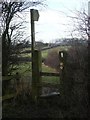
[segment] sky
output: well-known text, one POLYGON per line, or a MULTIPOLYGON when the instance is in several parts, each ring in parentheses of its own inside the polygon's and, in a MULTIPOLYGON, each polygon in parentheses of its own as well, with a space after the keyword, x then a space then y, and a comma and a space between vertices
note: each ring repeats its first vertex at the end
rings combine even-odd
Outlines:
MULTIPOLYGON (((70 38, 71 36, 72 31, 73 27, 73 20, 72 22, 69 16, 73 16, 76 11, 76 10, 80 10, 79 11, 85 7, 86 9, 88 5, 88 0, 45 0, 44 4, 45 4, 44 6, 32 7, 34 10, 34 8, 38 10, 39 14, 39 20, 35 22, 35 41, 42 41, 46 43, 47 42, 53 42, 55 39, 70 38)), ((27 23, 25 23, 26 28, 25 31, 25 36, 29 36, 31 35, 31 31, 30 18, 30 12, 25 12, 27 13, 23 13, 25 14, 20 16, 23 18, 26 22, 27 20, 27 23)), ((38 1, 36 0, 31 0, 34 1, 38 1)), ((15 21, 16 22, 17 22, 16 18, 15 21)), ((32 38, 30 36, 30 39, 29 40, 32 38)), ((31 9, 30 7, 29 11, 31 9)))

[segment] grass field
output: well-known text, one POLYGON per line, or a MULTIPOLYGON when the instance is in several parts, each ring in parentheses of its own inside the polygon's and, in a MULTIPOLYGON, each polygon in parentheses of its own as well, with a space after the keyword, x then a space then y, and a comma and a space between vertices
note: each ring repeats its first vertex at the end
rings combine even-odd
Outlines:
MULTIPOLYGON (((22 77, 24 76, 31 76, 32 73, 30 72, 32 71, 31 68, 31 63, 27 62, 28 63, 22 63, 19 65, 18 65, 17 69, 13 71, 13 75, 17 72, 19 72, 22 77)), ((54 83, 53 82, 56 83, 57 81, 58 77, 43 77, 42 80, 44 82, 54 83), (56 82, 55 82, 55 81, 56 81, 56 82)), ((46 66, 42 63, 42 71, 45 72, 58 72, 56 70, 50 67, 46 66)), ((31 78, 32 77, 30 77, 30 78, 31 78)))

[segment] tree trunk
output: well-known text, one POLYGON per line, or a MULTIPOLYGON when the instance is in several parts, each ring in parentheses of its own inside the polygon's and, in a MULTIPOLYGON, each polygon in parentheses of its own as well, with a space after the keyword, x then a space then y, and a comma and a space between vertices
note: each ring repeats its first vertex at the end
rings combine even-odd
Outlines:
POLYGON ((2 74, 3 76, 8 74, 8 65, 10 53, 10 44, 9 46, 10 42, 9 44, 8 42, 7 38, 8 40, 7 35, 7 30, 5 30, 2 35, 2 74))

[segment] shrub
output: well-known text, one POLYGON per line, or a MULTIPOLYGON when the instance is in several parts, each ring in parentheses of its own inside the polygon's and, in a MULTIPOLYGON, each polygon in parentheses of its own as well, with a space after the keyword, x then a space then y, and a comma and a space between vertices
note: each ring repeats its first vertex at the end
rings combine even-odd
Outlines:
MULTIPOLYGON (((87 47, 85 46, 72 46, 67 52, 67 57, 65 66, 63 70, 63 77, 64 78, 60 79, 60 92, 62 104, 64 104, 64 108, 66 106, 69 110, 68 109, 69 115, 76 117, 86 117, 87 113, 87 105, 88 101, 87 100, 88 96, 87 91, 87 78, 88 74, 87 70, 88 66, 88 54, 87 47)), ((50 52, 49 52, 48 56, 44 63, 49 66, 58 70, 58 72, 60 68, 59 67, 60 60, 59 59, 59 55, 57 51, 52 51, 50 52)))
POLYGON ((61 94, 64 104, 70 108, 71 114, 72 114, 78 117, 82 117, 82 116, 86 117, 87 111, 87 73, 88 61, 88 57, 87 48, 83 46, 74 46, 74 47, 69 49, 67 59, 67 63, 64 70, 64 74, 62 83, 61 88, 63 90, 62 95, 61 94))
POLYGON ((48 66, 56 69, 57 71, 59 67, 59 61, 58 52, 55 50, 53 50, 49 52, 47 58, 44 60, 44 64, 48 66))

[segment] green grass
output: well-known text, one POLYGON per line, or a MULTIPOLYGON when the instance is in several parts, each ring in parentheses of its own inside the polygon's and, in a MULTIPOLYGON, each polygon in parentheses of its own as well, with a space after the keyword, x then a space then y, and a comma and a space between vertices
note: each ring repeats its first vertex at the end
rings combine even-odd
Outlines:
MULTIPOLYGON (((28 63, 22 63, 17 66, 18 68, 18 69, 13 71, 13 75, 17 72, 18 72, 21 74, 21 78, 22 76, 25 80, 25 76, 27 80, 27 76, 30 76, 30 80, 31 78, 31 73, 32 75, 31 70, 31 63, 27 62, 28 63)), ((48 77, 44 76, 46 77, 42 77, 42 82, 49 83, 57 83, 58 81, 58 77, 48 77)), ((56 70, 50 67, 46 66, 43 64, 42 65, 42 71, 45 72, 56 72, 56 70)))
POLYGON ((30 57, 31 59, 31 53, 25 53, 24 55, 24 53, 19 56, 21 57, 30 57))
MULTIPOLYGON (((60 78, 59 77, 49 76, 46 76, 42 77, 42 83, 48 83, 55 84, 59 84, 60 82, 60 78)), ((46 66, 43 64, 42 65, 42 71, 44 72, 55 73, 58 72, 54 69, 50 67, 46 66)))
POLYGON ((53 77, 55 76, 51 77, 53 76, 46 77, 48 76, 44 76, 43 78, 42 76, 42 81, 43 85, 45 83, 55 84, 59 84, 60 82, 60 78, 58 77, 53 77))
POLYGON ((45 65, 45 64, 42 63, 42 71, 45 72, 56 72, 56 70, 50 67, 45 65))
POLYGON ((43 51, 41 52, 42 58, 46 58, 48 54, 48 50, 43 51))
MULTIPOLYGON (((30 74, 32 70, 31 69, 31 62, 26 62, 28 63, 22 63, 16 66, 13 67, 17 67, 17 69, 13 71, 13 75, 14 74, 17 72, 19 72, 21 74, 29 72, 27 73, 30 74)), ((56 72, 56 70, 50 67, 45 65, 42 63, 42 71, 45 72, 56 72)))

